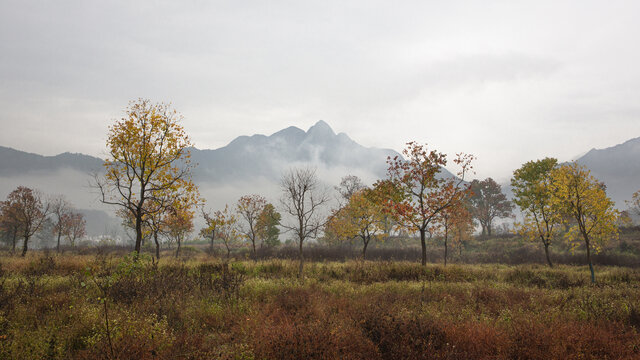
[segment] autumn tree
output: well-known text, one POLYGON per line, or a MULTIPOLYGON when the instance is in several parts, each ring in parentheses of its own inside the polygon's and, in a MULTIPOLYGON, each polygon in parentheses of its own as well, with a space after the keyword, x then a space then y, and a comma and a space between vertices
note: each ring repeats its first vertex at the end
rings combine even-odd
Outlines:
POLYGON ((15 252, 18 236, 20 236, 20 226, 21 224, 18 215, 18 204, 14 202, 4 201, 0 203, 0 230, 5 238, 11 242, 12 253, 16 253, 15 252))
POLYGON ((451 234, 451 247, 458 250, 458 256, 462 258, 462 251, 469 242, 473 240, 473 234, 475 230, 475 225, 473 219, 469 210, 468 211, 468 206, 465 206, 465 210, 457 213, 455 219, 451 224, 449 233, 451 234))
MULTIPOLYGON (((185 184, 185 186, 177 189, 169 189, 165 191, 158 192, 154 198, 146 203, 146 207, 152 209, 145 212, 143 228, 143 239, 146 231, 146 233, 150 233, 154 240, 156 248, 156 258, 160 259, 160 246, 159 235, 162 234, 167 236, 172 235, 170 225, 176 225, 176 220, 175 215, 182 213, 189 212, 192 219, 194 215, 192 209, 201 204, 203 200, 200 198, 198 189, 192 184, 185 184)), ((177 224, 183 226, 185 224, 177 224)))
POLYGON ((560 228, 563 222, 563 215, 558 202, 553 200, 552 172, 557 166, 557 160, 553 158, 546 158, 541 160, 530 161, 522 165, 519 169, 515 170, 511 183, 514 195, 514 203, 521 209, 524 219, 523 223, 515 225, 519 233, 525 238, 531 241, 541 240, 549 267, 554 267, 550 258, 549 249, 554 240, 560 236, 560 228))
POLYGON ((324 220, 321 214, 322 207, 330 200, 327 193, 322 189, 314 170, 310 168, 302 169, 291 169, 282 176, 281 183, 281 189, 283 194, 280 202, 283 210, 287 215, 291 216, 292 220, 281 225, 286 229, 294 232, 297 238, 299 250, 299 277, 302 278, 304 258, 303 253, 303 244, 306 239, 317 237, 324 224, 324 220))
POLYGON ((187 235, 191 233, 194 227, 193 223, 194 215, 194 211, 188 206, 182 206, 178 205, 170 208, 166 221, 166 233, 177 245, 175 257, 179 257, 182 243, 185 241, 187 235))
POLYGON ((54 225, 53 230, 54 234, 57 238, 56 252, 60 252, 60 241, 62 237, 67 231, 70 225, 69 223, 70 217, 68 216, 71 210, 71 206, 68 201, 67 202, 63 196, 59 196, 54 198, 49 202, 54 225))
POLYGON ((203 209, 202 212, 203 219, 205 220, 205 225, 200 231, 200 235, 205 238, 210 240, 210 251, 213 251, 214 247, 214 242, 218 233, 219 228, 225 225, 225 218, 223 212, 219 211, 212 212, 208 212, 203 209))
POLYGON ((640 190, 635 192, 632 196, 631 201, 627 201, 628 206, 638 215, 640 215, 640 190))
POLYGON ((260 214, 256 226, 256 230, 257 236, 260 241, 261 249, 263 245, 268 247, 272 247, 276 246, 280 243, 279 238, 280 230, 279 228, 281 220, 281 215, 271 203, 267 203, 260 214))
POLYGON ((79 213, 71 211, 69 213, 62 215, 66 218, 62 221, 66 224, 64 234, 72 247, 74 247, 77 240, 85 236, 86 236, 86 222, 83 215, 79 213))
MULTIPOLYGON (((451 245, 458 246, 462 244, 457 243, 461 241, 467 234, 468 229, 473 226, 472 223, 473 221, 464 196, 451 204, 452 205, 439 212, 436 218, 436 231, 439 232, 442 237, 444 245, 444 265, 447 265, 449 246, 451 245), (450 239, 454 243, 450 245, 450 239)), ((470 193, 466 193, 467 197, 470 193)))
POLYGON ((454 161, 460 168, 456 178, 439 176, 440 171, 447 163, 446 155, 435 150, 429 151, 425 145, 421 145, 415 142, 409 142, 403 153, 407 160, 397 156, 387 160, 389 167, 388 171, 390 179, 401 192, 402 198, 393 202, 393 209, 399 220, 404 227, 419 232, 422 250, 422 265, 426 265, 427 256, 426 249, 426 235, 439 213, 461 200, 468 188, 464 183, 464 179, 471 167, 472 155, 458 154, 454 161))
POLYGON ((569 231, 565 235, 570 244, 575 248, 579 243, 580 237, 585 245, 592 283, 596 281, 590 252, 599 252, 607 241, 617 237, 617 231, 616 222, 618 215, 613 202, 606 194, 606 187, 592 176, 589 170, 575 162, 559 166, 552 171, 552 186, 554 206, 558 207, 566 214, 570 215, 573 221, 570 225, 569 231))
POLYGON ((501 191, 501 186, 490 177, 481 181, 473 180, 470 185, 472 193, 470 199, 472 216, 480 223, 482 230, 482 235, 491 236, 493 222, 495 218, 504 218, 512 216, 512 206, 511 202, 507 200, 506 195, 501 191))
POLYGON ((347 204, 333 213, 328 219, 327 226, 338 238, 352 239, 359 238, 363 243, 362 258, 366 259, 366 250, 372 239, 382 239, 385 224, 384 221, 384 214, 382 208, 378 203, 374 202, 373 191, 367 187, 351 194, 347 204))
POLYGON ((383 179, 375 182, 371 190, 368 194, 368 198, 380 207, 383 219, 383 234, 388 238, 398 226, 399 221, 397 214, 394 210, 394 204, 400 203, 404 197, 402 189, 394 182, 388 179, 383 179))
POLYGON ((236 205, 236 211, 244 221, 240 228, 245 238, 251 242, 254 261, 257 260, 256 241, 258 238, 257 225, 259 217, 267 203, 266 199, 259 195, 248 195, 240 197, 236 205))
POLYGON ((237 228, 237 222, 238 220, 237 215, 230 211, 226 204, 224 211, 216 212, 216 218, 220 219, 220 224, 218 228, 219 237, 221 240, 227 252, 227 259, 231 258, 230 257, 231 251, 239 245, 239 232, 237 228))
POLYGON ((17 228, 23 240, 23 244, 22 257, 26 255, 28 248, 28 242, 32 236, 40 230, 47 218, 49 211, 49 205, 43 203, 41 194, 37 191, 26 187, 20 186, 9 194, 5 203, 12 209, 15 223, 17 224, 17 228))
POLYGON ((191 180, 191 167, 189 147, 193 146, 180 123, 182 117, 167 104, 159 103, 155 104, 148 100, 141 99, 128 105, 125 116, 110 127, 107 140, 108 157, 105 161, 106 173, 104 177, 96 177, 96 185, 100 192, 103 203, 119 206, 131 215, 135 229, 135 251, 139 254, 142 242, 144 221, 145 216, 152 215, 156 212, 165 211, 164 207, 148 206, 147 202, 152 202, 163 196, 168 192, 185 194, 196 189, 191 180))

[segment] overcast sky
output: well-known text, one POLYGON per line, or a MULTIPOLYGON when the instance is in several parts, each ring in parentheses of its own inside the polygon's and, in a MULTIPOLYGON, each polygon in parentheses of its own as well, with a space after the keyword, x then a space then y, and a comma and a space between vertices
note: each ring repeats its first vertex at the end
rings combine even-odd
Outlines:
POLYGON ((108 125, 122 114, 129 101, 141 97, 170 102, 185 116, 184 125, 198 148, 218 148, 240 135, 269 134, 291 125, 306 129, 320 119, 366 146, 385 147, 400 151, 406 141, 415 140, 447 153, 468 152, 477 156, 477 176, 505 179, 523 162, 548 155, 567 160, 593 148, 608 147, 640 135, 640 2, 636 1, 325 1, 48 1, 0 0, 0 145, 48 155, 68 151, 103 156, 108 125))

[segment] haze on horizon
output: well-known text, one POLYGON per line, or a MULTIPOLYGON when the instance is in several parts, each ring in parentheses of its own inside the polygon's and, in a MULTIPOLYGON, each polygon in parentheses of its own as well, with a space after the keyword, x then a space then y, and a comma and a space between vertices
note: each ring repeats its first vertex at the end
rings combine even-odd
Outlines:
POLYGON ((29 2, 4 0, 0 6, 0 145, 47 155, 70 151, 102 157, 107 129, 112 120, 121 116, 128 102, 140 97, 169 102, 185 116, 184 125, 198 148, 220 148, 239 135, 270 134, 291 125, 306 129, 321 119, 363 145, 401 151, 407 141, 425 142, 444 153, 468 152, 477 156, 476 176, 505 179, 523 162, 549 155, 566 161, 594 147, 603 148, 640 136, 640 86, 639 3, 626 1, 586 1, 472 2, 324 2, 316 4, 297 2, 230 2, 112 1, 29 2))

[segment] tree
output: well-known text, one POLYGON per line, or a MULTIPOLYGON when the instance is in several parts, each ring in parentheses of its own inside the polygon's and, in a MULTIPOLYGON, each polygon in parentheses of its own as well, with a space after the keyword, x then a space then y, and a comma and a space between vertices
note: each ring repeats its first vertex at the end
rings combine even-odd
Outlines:
POLYGON ((53 218, 54 224, 53 231, 57 238, 56 252, 60 252, 60 241, 62 236, 67 232, 70 225, 69 220, 70 220, 69 213, 71 210, 71 205, 67 202, 63 196, 59 196, 54 198, 50 201, 51 211, 53 218))
POLYGON ((239 245, 239 236, 237 228, 237 216, 230 211, 227 205, 225 205, 225 209, 221 212, 216 212, 216 217, 220 217, 218 218, 221 219, 221 224, 219 227, 219 236, 223 243, 227 251, 227 259, 230 259, 231 250, 239 245))
POLYGON ((6 239, 10 239, 12 249, 12 253, 15 253, 16 243, 17 245, 17 239, 20 233, 20 223, 18 215, 18 204, 9 201, 0 202, 0 229, 6 239))
POLYGON ((366 259, 366 251, 371 240, 376 238, 381 239, 381 235, 385 229, 384 214, 381 206, 374 202, 373 191, 367 187, 352 194, 349 199, 347 204, 332 214, 327 223, 330 232, 335 233, 338 238, 352 239, 356 238, 360 238, 363 244, 362 259, 366 259))
POLYGON ((359 177, 354 175, 347 175, 341 179, 341 181, 339 185, 335 187, 335 190, 338 191, 344 201, 348 201, 353 194, 365 188, 365 186, 359 177))
POLYGON ((202 215, 205 221, 205 227, 200 229, 200 235, 204 237, 210 239, 210 251, 213 251, 214 246, 214 242, 216 238, 218 229, 225 224, 225 219, 223 214, 220 210, 213 213, 207 212, 203 209, 202 211, 202 215))
POLYGON ((86 236, 86 222, 83 215, 81 213, 71 212, 63 216, 67 218, 63 220, 67 225, 66 229, 64 233, 68 240, 71 246, 74 247, 76 240, 86 236))
POLYGON ((244 226, 241 227, 243 235, 251 242, 254 262, 257 260, 256 241, 258 237, 257 230, 257 224, 259 217, 267 203, 266 199, 259 195, 247 195, 241 197, 238 201, 236 207, 237 212, 244 219, 244 226))
POLYGON ((28 249, 28 242, 31 237, 40 230, 46 219, 49 211, 49 205, 44 205, 41 199, 41 194, 37 191, 26 187, 20 186, 9 194, 6 201, 15 213, 12 214, 23 239, 23 248, 21 256, 25 256, 28 249))
MULTIPOLYGON (((159 234, 171 235, 170 221, 176 221, 172 216, 182 212, 191 212, 191 218, 193 218, 192 208, 198 206, 202 201, 199 196, 199 191, 195 188, 187 188, 187 191, 181 191, 169 190, 161 192, 152 200, 147 202, 145 206, 150 207, 153 211, 146 211, 143 227, 143 239, 146 234, 144 230, 146 228, 153 237, 156 247, 156 258, 160 259, 160 249, 159 234)), ((180 226, 185 224, 176 224, 180 226)))
POLYGON ((518 231, 523 237, 532 241, 540 240, 543 245, 548 266, 553 267, 549 252, 549 248, 553 241, 559 236, 560 228, 563 222, 563 215, 557 201, 553 202, 552 172, 557 166, 557 160, 553 158, 546 158, 541 160, 530 161, 522 165, 519 169, 515 170, 511 183, 514 195, 514 203, 521 209, 524 219, 523 224, 517 224, 518 231))
POLYGON ((268 247, 272 247, 276 246, 280 243, 279 238, 280 231, 279 227, 281 219, 281 214, 276 211, 275 207, 271 204, 267 203, 260 214, 256 226, 256 231, 258 239, 260 239, 260 246, 266 245, 268 247))
POLYGON ((465 210, 467 211, 457 213, 455 220, 451 224, 451 228, 450 232, 452 235, 451 240, 451 248, 457 248, 459 257, 461 257, 463 248, 473 239, 473 234, 475 230, 475 225, 472 217, 467 205, 465 203, 465 210))
POLYGON ((451 245, 459 245, 459 243, 467 233, 469 228, 473 228, 473 222, 471 214, 466 205, 465 198, 462 198, 454 202, 450 206, 442 210, 438 215, 436 219, 437 229, 442 235, 444 243, 444 263, 445 267, 447 264, 449 245, 449 234, 455 235, 450 239, 455 243, 451 245))
POLYGON ((230 211, 228 205, 226 205, 223 211, 218 210, 212 213, 207 213, 203 211, 203 215, 205 219, 206 226, 200 230, 200 234, 205 237, 210 239, 211 249, 213 251, 214 241, 216 239, 220 239, 225 247, 227 254, 227 259, 231 258, 230 257, 231 250, 238 245, 237 216, 230 211))
POLYGON ((328 195, 321 188, 314 169, 309 168, 299 169, 294 168, 285 173, 282 177, 281 182, 281 187, 283 194, 281 201, 281 205, 285 213, 293 217, 293 221, 281 225, 296 234, 299 250, 299 277, 302 278, 303 274, 303 265, 304 261, 303 252, 303 244, 306 239, 311 238, 315 238, 324 224, 320 211, 325 204, 329 201, 328 195))
POLYGON ((606 187, 592 176, 589 170, 575 162, 559 166, 552 171, 552 182, 553 200, 560 209, 574 220, 565 236, 574 249, 578 245, 580 236, 586 248, 587 259, 591 275, 591 282, 595 283, 595 276, 591 256, 591 251, 598 253, 609 239, 617 237, 617 231, 616 222, 618 215, 613 202, 606 194, 606 187))
POLYGON ((631 201, 627 201, 627 205, 633 210, 634 210, 637 215, 640 215, 640 190, 635 192, 632 196, 632 197, 631 201))
POLYGON ((464 197, 468 187, 464 183, 465 176, 471 169, 472 155, 458 154, 454 161, 460 168, 457 178, 451 178, 438 177, 439 172, 447 163, 446 155, 435 150, 429 151, 425 145, 420 145, 415 142, 409 142, 403 154, 407 159, 403 159, 398 156, 387 160, 389 167, 388 171, 390 179, 401 192, 401 199, 396 200, 392 203, 394 211, 401 224, 406 228, 419 232, 422 250, 422 265, 426 265, 427 254, 426 249, 426 235, 432 223, 438 214, 464 197))
POLYGON ((177 246, 175 257, 179 257, 182 243, 185 239, 187 235, 193 231, 193 227, 194 211, 191 210, 189 206, 175 206, 170 209, 166 220, 167 234, 172 240, 176 242, 177 246))
POLYGON ((482 236, 486 235, 491 236, 493 220, 496 218, 504 218, 512 216, 512 204, 508 201, 499 184, 498 184, 490 177, 482 181, 473 180, 470 185, 472 193, 470 200, 471 204, 471 209, 473 217, 478 220, 482 228, 482 236))
POLYGON ((140 100, 130 103, 125 116, 110 127, 107 140, 108 156, 105 161, 106 175, 100 179, 96 174, 96 185, 100 192, 103 203, 119 206, 131 215, 136 232, 135 251, 139 254, 143 237, 143 225, 145 216, 165 211, 165 207, 149 206, 148 202, 164 203, 157 200, 169 193, 187 195, 198 190, 191 181, 190 140, 179 123, 182 117, 168 105, 162 103, 154 104, 147 100, 140 100))

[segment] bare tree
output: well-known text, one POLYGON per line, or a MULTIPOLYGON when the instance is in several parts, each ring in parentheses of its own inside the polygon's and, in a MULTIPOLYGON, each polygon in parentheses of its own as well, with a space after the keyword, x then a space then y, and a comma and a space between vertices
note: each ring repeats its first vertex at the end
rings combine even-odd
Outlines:
POLYGON ((285 213, 290 215, 294 220, 289 223, 283 223, 282 226, 286 229, 294 232, 297 238, 299 247, 299 277, 301 278, 303 274, 303 265, 304 261, 303 252, 303 244, 306 239, 317 237, 319 231, 324 225, 324 219, 320 212, 321 208, 329 201, 329 197, 326 191, 321 186, 315 173, 315 169, 307 168, 300 169, 295 168, 290 170, 282 176, 281 183, 281 187, 283 195, 280 201, 282 208, 285 213))
POLYGON ((50 200, 51 212, 53 216, 54 225, 53 232, 57 236, 57 240, 56 251, 60 253, 60 243, 61 237, 68 231, 70 217, 68 216, 71 210, 71 206, 66 200, 63 196, 56 196, 50 200))
POLYGON ((338 191, 344 201, 348 202, 352 195, 360 190, 364 189, 366 187, 358 176, 352 175, 348 175, 343 177, 342 177, 341 181, 339 185, 334 187, 336 191, 338 191))

